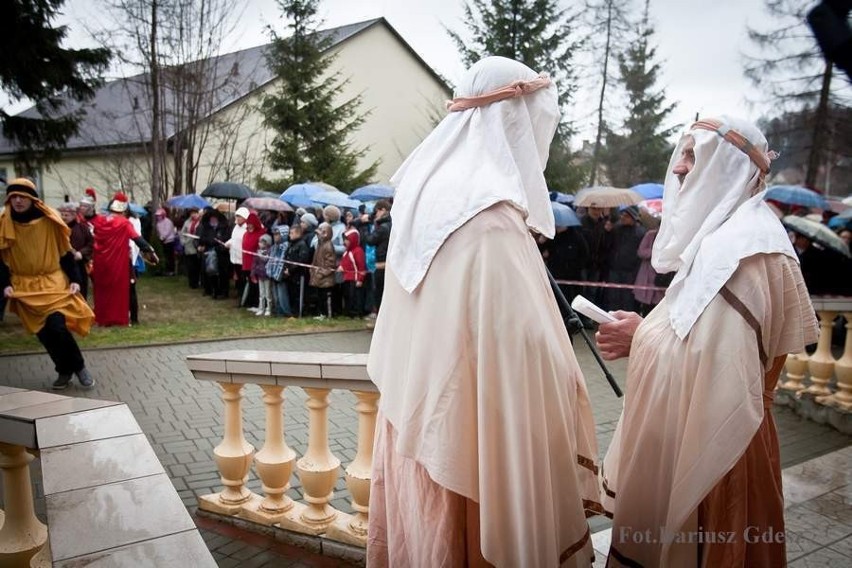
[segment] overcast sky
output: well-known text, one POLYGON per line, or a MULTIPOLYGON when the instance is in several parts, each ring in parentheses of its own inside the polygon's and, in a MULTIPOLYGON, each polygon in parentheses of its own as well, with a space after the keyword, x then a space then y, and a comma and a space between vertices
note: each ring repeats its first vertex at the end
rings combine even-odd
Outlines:
MULTIPOLYGON (((750 48, 746 33, 747 25, 759 25, 764 15, 764 0, 651 0, 651 18, 656 30, 654 38, 663 73, 659 86, 665 89, 669 101, 679 103, 671 123, 687 123, 699 112, 702 116, 727 113, 755 120, 760 117, 762 109, 747 103, 760 97, 742 74, 742 53, 750 48)), ((454 45, 445 32, 445 26, 464 34, 463 15, 463 0, 321 0, 321 13, 327 28, 383 16, 428 64, 451 81, 456 82, 464 70, 454 45)), ((283 32, 284 24, 274 0, 249 0, 235 31, 227 42, 228 52, 268 42, 266 28, 268 24, 283 32)), ((71 44, 85 40, 85 23, 90 26, 102 4, 96 0, 67 0, 63 20, 71 29, 71 44)), ((594 108, 595 93, 588 91, 579 96, 575 115, 583 138, 591 137, 593 121, 589 117, 594 108)), ((632 0, 637 9, 645 2, 632 0)), ((580 2, 565 2, 566 7, 580 2)))

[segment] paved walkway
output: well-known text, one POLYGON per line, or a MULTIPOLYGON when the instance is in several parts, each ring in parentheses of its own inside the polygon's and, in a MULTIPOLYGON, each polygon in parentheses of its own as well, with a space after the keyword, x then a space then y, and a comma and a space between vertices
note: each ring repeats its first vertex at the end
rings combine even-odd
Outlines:
MULTIPOLYGON (((186 506, 195 511, 197 496, 217 491, 221 488, 212 450, 222 440, 223 407, 218 387, 208 382, 194 380, 184 364, 186 355, 235 349, 342 352, 367 352, 371 336, 368 331, 358 331, 209 342, 166 346, 94 350, 85 353, 87 365, 97 380, 96 388, 87 392, 72 387, 62 394, 123 401, 130 407, 166 469, 186 506)), ((339 565, 257 537, 251 537, 208 521, 199 521, 202 532, 221 565, 258 566, 274 561, 275 565, 314 566, 339 565), (282 564, 282 556, 291 560, 282 564)), ((787 408, 776 408, 774 412, 778 424, 783 468, 787 468, 852 444, 852 439, 828 427, 803 420, 787 408)), ((609 445, 621 408, 621 401, 614 396, 586 345, 578 337, 575 346, 579 362, 585 373, 594 409, 601 457, 609 445)), ((0 356, 0 385, 47 391, 56 374, 47 355, 0 356)), ((332 392, 329 410, 331 449, 345 465, 354 458, 357 440, 357 420, 354 410, 355 398, 347 392, 332 392)), ((304 393, 299 388, 285 391, 285 433, 288 444, 301 456, 306 448, 308 435, 304 393)), ((250 385, 244 390, 243 415, 246 439, 258 449, 262 447, 265 424, 261 390, 250 385)), ((332 505, 351 513, 348 494, 341 478, 332 505)), ((623 387, 626 371, 626 361, 611 364, 611 370, 623 387)), ((298 481, 294 476, 290 494, 295 500, 302 497, 298 481)), ((252 472, 248 485, 251 490, 261 493, 260 482, 252 472)), ((605 528, 605 521, 596 521, 593 530, 605 528)))

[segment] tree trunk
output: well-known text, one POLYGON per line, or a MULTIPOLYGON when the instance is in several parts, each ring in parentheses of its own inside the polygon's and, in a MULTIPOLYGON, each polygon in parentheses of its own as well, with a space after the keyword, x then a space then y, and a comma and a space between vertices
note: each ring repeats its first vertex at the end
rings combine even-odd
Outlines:
POLYGON ((152 159, 151 180, 151 195, 152 207, 155 211, 159 206, 162 189, 163 159, 161 134, 160 87, 160 79, 157 50, 157 39, 158 23, 157 19, 158 1, 153 0, 151 6, 150 61, 150 67, 152 99, 151 142, 152 159))
POLYGON ((818 105, 815 110, 812 140, 808 161, 805 181, 805 185, 810 188, 814 188, 816 183, 819 167, 823 157, 824 151, 829 109, 828 105, 833 66, 830 62, 826 61, 818 105))
POLYGON ((595 185, 600 152, 603 127, 603 110, 608 71, 608 61, 610 53, 611 32, 612 24, 612 0, 608 0, 608 12, 606 27, 606 37, 603 68, 603 72, 598 111, 598 121, 596 139, 592 159, 592 164, 589 185, 593 186, 595 185))

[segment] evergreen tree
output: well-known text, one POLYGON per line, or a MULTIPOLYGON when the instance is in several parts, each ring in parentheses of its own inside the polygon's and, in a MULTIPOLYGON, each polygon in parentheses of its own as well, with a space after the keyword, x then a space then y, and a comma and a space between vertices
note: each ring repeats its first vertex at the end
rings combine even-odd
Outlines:
POLYGON ((656 50, 651 44, 653 30, 648 21, 648 4, 646 0, 645 15, 637 38, 618 58, 621 81, 628 97, 627 109, 629 113, 623 124, 622 133, 607 132, 606 147, 602 156, 611 183, 616 186, 627 187, 646 181, 660 181, 664 179, 672 148, 668 140, 676 127, 664 127, 665 121, 676 105, 666 105, 664 92, 655 88, 661 65, 654 61, 656 50))
POLYGON ((563 118, 551 145, 550 156, 545 174, 548 185, 554 190, 567 191, 579 188, 585 176, 581 168, 575 165, 569 144, 574 129, 567 113, 577 89, 577 81, 573 60, 579 44, 572 35, 576 15, 560 8, 556 0, 472 0, 465 3, 465 22, 470 38, 466 38, 451 30, 447 30, 468 67, 485 56, 502 56, 519 61, 536 71, 547 72, 556 82, 559 92, 559 100, 563 118))
POLYGON ((264 97, 261 106, 265 125, 275 131, 275 137, 266 149, 270 166, 283 176, 276 179, 262 179, 258 182, 261 187, 278 190, 289 185, 309 180, 323 181, 340 188, 349 190, 370 182, 375 174, 377 162, 358 172, 358 161, 366 154, 366 149, 352 149, 349 143, 350 136, 364 123, 365 115, 359 113, 360 97, 355 97, 335 106, 334 102, 346 84, 336 73, 324 78, 335 57, 325 53, 333 41, 330 35, 316 31, 321 22, 317 16, 318 0, 278 0, 278 5, 287 19, 291 36, 284 38, 271 31, 272 43, 266 54, 268 65, 274 72, 279 83, 274 93, 264 97))
POLYGON ((39 163, 55 161, 68 139, 76 133, 84 112, 72 103, 90 99, 100 83, 100 75, 109 64, 110 52, 106 49, 65 49, 61 45, 68 31, 65 26, 53 27, 51 23, 66 0, 4 0, 0 5, 0 19, 5 27, 0 37, 0 89, 14 100, 31 99, 39 116, 12 116, 0 109, 0 122, 5 136, 17 145, 16 166, 23 171, 30 171, 39 163))

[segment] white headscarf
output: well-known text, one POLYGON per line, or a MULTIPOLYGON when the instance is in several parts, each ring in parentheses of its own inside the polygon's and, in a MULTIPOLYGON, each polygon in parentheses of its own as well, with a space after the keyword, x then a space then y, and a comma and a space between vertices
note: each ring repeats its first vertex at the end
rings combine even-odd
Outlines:
MULTIPOLYGON (((394 224, 388 251, 388 264, 405 290, 413 292, 424 277, 436 253, 451 234, 479 212, 501 201, 509 201, 523 212, 527 226, 551 239, 554 233, 554 219, 543 174, 549 154, 549 147, 560 118, 556 86, 551 84, 534 92, 465 110, 450 113, 414 151, 390 180, 396 187, 393 210, 394 224)), ((471 97, 491 92, 517 81, 533 81, 540 75, 521 63, 502 57, 488 57, 479 61, 467 71, 456 92, 456 97, 471 97)))
MULTIPOLYGON (((665 182, 662 223, 653 247, 652 264, 658 273, 678 271, 666 293, 672 327, 680 339, 684 339, 705 308, 733 274, 741 259, 761 253, 781 253, 797 259, 786 231, 763 199, 763 177, 759 168, 745 152, 723 138, 720 132, 696 128, 694 124, 683 136, 672 157, 665 182), (690 135, 694 139, 695 165, 682 184, 672 172, 690 135)), ((722 132, 731 129, 742 135, 765 155, 768 149, 767 140, 755 126, 745 121, 724 116, 720 119, 722 132)))

